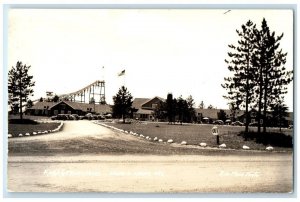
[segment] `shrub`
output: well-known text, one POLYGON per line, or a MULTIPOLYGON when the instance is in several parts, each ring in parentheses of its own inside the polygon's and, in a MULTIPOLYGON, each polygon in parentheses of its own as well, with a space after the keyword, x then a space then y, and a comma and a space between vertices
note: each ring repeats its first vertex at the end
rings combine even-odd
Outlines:
POLYGON ((245 140, 254 140, 258 143, 260 143, 264 145, 269 145, 281 147, 293 147, 293 140, 292 136, 286 135, 282 133, 270 132, 263 133, 251 132, 246 133, 242 132, 241 133, 245 140))

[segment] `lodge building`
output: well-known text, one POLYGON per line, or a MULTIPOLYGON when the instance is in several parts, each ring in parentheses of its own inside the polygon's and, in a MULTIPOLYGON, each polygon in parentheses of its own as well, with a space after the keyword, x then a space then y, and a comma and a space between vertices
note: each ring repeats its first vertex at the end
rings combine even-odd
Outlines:
POLYGON ((111 107, 110 105, 104 104, 91 104, 75 102, 66 101, 54 102, 48 102, 44 101, 42 102, 38 102, 33 106, 30 108, 26 109, 26 114, 30 115, 47 116, 53 116, 59 114, 73 114, 84 115, 88 113, 101 114, 108 114, 112 112, 111 107))
MULTIPOLYGON (((67 101, 51 102, 44 101, 42 102, 38 102, 32 107, 27 109, 25 113, 29 115, 48 116, 53 116, 59 114, 73 114, 84 115, 88 113, 99 114, 111 114, 112 110, 111 106, 106 104, 93 104, 74 102, 67 101)), ((133 100, 131 118, 136 119, 143 121, 158 121, 156 118, 155 120, 154 111, 160 102, 165 102, 165 99, 157 96, 153 98, 136 98, 133 100)), ((196 122, 201 123, 212 123, 216 120, 218 120, 218 113, 220 113, 221 109, 205 109, 195 108, 195 112, 196 122)), ((237 111, 233 116, 231 110, 223 110, 226 114, 226 119, 235 120, 240 122, 245 123, 245 114, 243 110, 237 111)), ((250 110, 250 123, 258 122, 257 118, 257 112, 254 110, 250 110)), ((293 113, 289 112, 286 118, 285 125, 293 125, 293 113)), ((268 112, 266 121, 271 122, 272 115, 268 112)), ((262 120, 261 118, 260 123, 263 124, 262 120)))

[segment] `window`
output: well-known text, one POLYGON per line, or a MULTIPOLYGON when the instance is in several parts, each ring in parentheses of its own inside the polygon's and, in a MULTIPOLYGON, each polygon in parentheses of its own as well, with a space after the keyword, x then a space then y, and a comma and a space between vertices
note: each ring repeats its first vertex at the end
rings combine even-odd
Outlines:
POLYGON ((255 119, 251 119, 251 123, 255 123, 255 119))
POLYGON ((66 104, 61 104, 61 109, 64 110, 66 108, 66 104))
POLYGON ((260 124, 263 124, 263 119, 260 119, 260 124))
POLYGON ((58 115, 58 110, 54 110, 54 115, 58 115))
POLYGON ((140 118, 146 118, 144 119, 148 118, 148 115, 147 114, 140 114, 140 118))
POLYGON ((152 104, 152 109, 156 109, 158 104, 152 104))

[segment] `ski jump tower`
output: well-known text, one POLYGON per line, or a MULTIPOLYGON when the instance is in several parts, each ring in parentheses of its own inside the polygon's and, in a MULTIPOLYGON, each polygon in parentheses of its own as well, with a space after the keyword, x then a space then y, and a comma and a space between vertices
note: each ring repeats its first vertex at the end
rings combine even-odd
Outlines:
POLYGON ((96 80, 96 81, 83 88, 79 90, 68 94, 60 95, 60 99, 64 100, 73 101, 71 102, 89 103, 102 104, 106 104, 105 95, 105 81, 103 80, 96 80))

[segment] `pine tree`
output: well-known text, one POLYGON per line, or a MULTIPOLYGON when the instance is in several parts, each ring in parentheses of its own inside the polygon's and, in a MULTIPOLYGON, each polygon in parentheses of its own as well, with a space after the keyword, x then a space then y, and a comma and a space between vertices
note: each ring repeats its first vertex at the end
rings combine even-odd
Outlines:
POLYGON ((187 122, 191 122, 195 120, 196 112, 194 107, 195 103, 194 100, 191 95, 186 99, 187 107, 187 111, 188 115, 187 113, 188 119, 187 117, 187 122))
POLYGON ((283 102, 283 100, 279 102, 278 103, 271 106, 273 119, 275 123, 275 125, 280 127, 280 132, 282 127, 283 126, 285 121, 286 121, 286 117, 288 117, 288 108, 283 102))
POLYGON ((228 68, 233 74, 233 76, 225 78, 224 77, 225 83, 221 86, 226 89, 228 94, 224 97, 229 100, 232 107, 234 109, 245 108, 246 122, 245 132, 248 132, 249 116, 249 106, 258 109, 257 117, 258 127, 258 132, 261 133, 261 124, 260 120, 263 119, 263 132, 266 132, 267 120, 267 113, 273 105, 280 103, 283 99, 283 95, 287 93, 287 86, 293 79, 293 71, 287 71, 285 67, 287 53, 285 53, 279 49, 280 43, 279 43, 283 36, 283 33, 279 36, 275 36, 275 32, 271 32, 265 19, 263 19, 260 31, 251 21, 247 21, 246 25, 242 25, 242 31, 237 31, 240 38, 238 42, 238 46, 230 45, 229 46, 233 51, 228 53, 230 59, 224 61, 228 64, 228 68))
POLYGON ((154 110, 154 117, 157 119, 165 119, 167 116, 167 107, 166 102, 160 101, 157 105, 155 109, 154 110))
POLYGON ((181 96, 177 98, 177 103, 176 108, 177 114, 181 124, 181 126, 183 122, 185 117, 184 114, 185 116, 186 103, 184 99, 183 100, 182 96, 181 96))
POLYGON ((175 122, 176 106, 176 102, 173 98, 173 97, 172 93, 168 93, 166 103, 166 108, 168 120, 169 123, 172 124, 172 122, 175 122))
POLYGON ((200 105, 199 103, 199 108, 202 109, 204 109, 205 106, 203 101, 201 101, 200 105))
POLYGON ((130 115, 131 111, 132 104, 133 102, 132 100, 133 98, 129 91, 128 93, 126 86, 122 86, 119 90, 117 94, 114 96, 113 97, 114 104, 112 108, 113 114, 116 117, 122 117, 123 121, 124 124, 126 116, 130 115))
POLYGON ((59 96, 57 95, 55 95, 52 100, 54 102, 58 102, 59 100, 59 96))
POLYGON ((27 109, 32 107, 33 105, 33 104, 32 100, 28 99, 26 106, 27 109))
POLYGON ((238 107, 241 105, 245 109, 246 121, 245 126, 245 131, 247 134, 250 119, 249 115, 249 111, 250 105, 253 100, 253 86, 254 88, 253 76, 255 73, 253 66, 252 56, 254 48, 255 41, 254 40, 254 30, 256 29, 256 25, 254 25, 250 20, 244 25, 242 25, 242 31, 236 30, 239 37, 238 45, 228 45, 232 52, 228 52, 229 60, 224 60, 228 65, 228 70, 233 73, 233 76, 231 77, 224 78, 225 82, 222 86, 224 88, 228 91, 228 95, 223 97, 229 99, 230 103, 235 102, 234 105, 238 107))
POLYGON ((29 96, 33 96, 33 92, 34 92, 32 88, 35 84, 36 83, 32 81, 33 77, 28 74, 28 72, 31 66, 27 66, 22 64, 22 62, 18 61, 16 65, 16 67, 12 67, 12 68, 8 73, 8 89, 9 99, 8 103, 12 106, 19 106, 20 116, 21 121, 23 118, 23 107, 26 106, 29 96))
POLYGON ((287 53, 283 53, 281 49, 279 50, 280 45, 280 41, 283 37, 283 33, 279 36, 275 36, 275 32, 271 32, 269 28, 265 19, 263 19, 260 31, 256 31, 255 36, 257 38, 256 49, 254 56, 255 58, 255 65, 259 69, 259 73, 256 78, 257 88, 256 92, 258 95, 258 132, 260 132, 260 120, 262 114, 263 122, 263 132, 266 132, 266 121, 267 111, 271 109, 271 106, 281 101, 281 96, 287 93, 287 85, 293 80, 292 76, 293 72, 291 71, 286 71, 285 65, 287 53), (261 113, 263 110, 263 114, 261 113))

